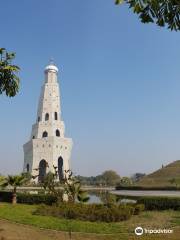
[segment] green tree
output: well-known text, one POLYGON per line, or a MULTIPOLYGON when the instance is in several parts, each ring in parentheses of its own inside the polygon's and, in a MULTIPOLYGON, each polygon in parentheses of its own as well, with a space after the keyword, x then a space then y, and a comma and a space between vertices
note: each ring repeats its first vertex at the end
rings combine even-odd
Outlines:
POLYGON ((63 200, 63 190, 58 188, 57 187, 60 182, 58 180, 57 182, 57 177, 56 173, 48 172, 44 178, 41 184, 41 185, 44 189, 46 191, 50 194, 54 195, 57 199, 57 203, 61 203, 63 200))
POLYGON ((166 26, 170 29, 175 31, 180 30, 180 1, 178 0, 115 0, 115 4, 120 4, 125 3, 132 9, 134 13, 138 14, 139 17, 142 23, 149 23, 151 22, 156 24, 161 27, 166 26))
POLYGON ((53 193, 55 188, 55 186, 57 186, 56 182, 55 181, 55 177, 53 173, 52 172, 48 172, 44 178, 41 184, 41 185, 44 189, 46 191, 47 189, 49 193, 53 193))
POLYGON ((2 187, 4 185, 5 181, 5 177, 0 175, 0 187, 2 187))
POLYGON ((132 185, 132 180, 128 177, 123 177, 119 180, 121 181, 119 182, 121 186, 128 186, 132 185))
POLYGON ((102 173, 104 174, 101 175, 101 179, 105 182, 105 185, 112 186, 116 185, 116 183, 120 181, 120 177, 115 171, 111 170, 108 170, 102 173))
POLYGON ((13 188, 12 203, 15 204, 17 203, 17 187, 19 187, 26 183, 27 179, 23 174, 19 175, 13 175, 15 176, 10 175, 4 179, 2 186, 4 187, 11 186, 13 188))
POLYGON ((20 69, 18 66, 12 64, 12 62, 15 57, 15 53, 11 52, 8 53, 5 48, 0 48, 0 94, 2 94, 4 92, 7 96, 12 97, 16 95, 19 89, 19 78, 17 75, 20 69))

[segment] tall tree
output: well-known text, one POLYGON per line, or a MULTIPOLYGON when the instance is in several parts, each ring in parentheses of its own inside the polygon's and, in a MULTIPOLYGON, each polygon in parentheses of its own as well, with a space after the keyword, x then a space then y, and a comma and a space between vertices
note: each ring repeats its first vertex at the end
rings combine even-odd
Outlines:
POLYGON ((12 64, 12 62, 15 57, 15 53, 11 52, 8 53, 6 49, 4 48, 0 48, 0 94, 2 94, 4 92, 8 97, 12 97, 16 95, 19 89, 19 78, 17 75, 20 69, 18 66, 12 64))
POLYGON ((120 4, 124 3, 128 4, 130 9, 132 9, 134 13, 138 14, 139 17, 142 23, 149 23, 151 22, 156 24, 161 27, 166 26, 170 29, 175 31, 180 30, 180 1, 178 0, 115 0, 115 4, 120 4))
POLYGON ((120 181, 120 177, 115 171, 111 170, 109 170, 105 171, 101 176, 101 179, 104 180, 105 184, 111 186, 109 185, 113 186, 120 181))

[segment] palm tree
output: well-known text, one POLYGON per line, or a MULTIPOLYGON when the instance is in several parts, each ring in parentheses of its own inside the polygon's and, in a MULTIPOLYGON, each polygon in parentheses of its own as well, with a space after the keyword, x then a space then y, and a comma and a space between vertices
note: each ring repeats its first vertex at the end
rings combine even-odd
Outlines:
POLYGON ((27 180, 26 176, 22 174, 21 175, 17 175, 11 176, 13 175, 8 175, 8 177, 6 177, 3 184, 1 185, 4 187, 10 186, 13 187, 12 202, 12 204, 16 204, 17 202, 17 187, 22 186, 27 180))

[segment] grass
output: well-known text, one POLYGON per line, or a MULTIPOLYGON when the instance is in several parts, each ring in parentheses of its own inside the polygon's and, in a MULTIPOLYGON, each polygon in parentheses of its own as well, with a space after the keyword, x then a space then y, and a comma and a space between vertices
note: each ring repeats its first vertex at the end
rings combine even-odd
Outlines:
POLYGON ((40 216, 34 215, 32 214, 36 207, 35 205, 26 205, 20 204, 14 205, 8 204, 2 203, 4 204, 0 204, 0 218, 10 220, 18 223, 27 224, 33 225, 41 228, 52 229, 62 231, 69 231, 71 228, 71 231, 76 232, 96 233, 107 234, 122 233, 122 229, 119 227, 119 223, 102 223, 90 222, 75 220, 71 220, 61 219, 49 216, 40 216))
POLYGON ((5 203, 0 203, 0 218, 9 220, 13 222, 29 225, 32 225, 39 228, 51 229, 61 231, 65 231, 80 232, 75 234, 73 239, 83 239, 102 240, 106 239, 113 240, 131 240, 135 239, 148 240, 163 239, 164 237, 167 239, 178 240, 180 235, 180 211, 175 211, 171 210, 165 211, 146 211, 138 216, 134 216, 129 220, 117 223, 102 223, 88 222, 75 220, 71 220, 59 219, 54 217, 44 216, 38 216, 32 214, 36 207, 35 205, 28 205, 18 204, 15 206, 5 203), (134 229, 138 226, 149 229, 168 228, 175 230, 173 234, 166 235, 156 234, 146 234, 140 237, 135 236, 134 229))

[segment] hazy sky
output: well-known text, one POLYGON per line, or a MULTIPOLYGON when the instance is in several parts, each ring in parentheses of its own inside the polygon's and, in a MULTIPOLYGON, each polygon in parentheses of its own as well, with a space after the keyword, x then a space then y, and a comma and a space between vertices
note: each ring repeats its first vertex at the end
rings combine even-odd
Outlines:
POLYGON ((150 24, 144 26, 132 12, 125 6, 114 6, 114 0, 92 0, 88 1, 80 0, 33 0, 29 1, 23 0, 13 1, 7 0, 1 2, 0 29, 0 46, 16 52, 16 62, 21 68, 20 76, 21 80, 21 86, 19 94, 15 97, 10 99, 0 95, 0 172, 4 174, 22 172, 23 160, 23 152, 22 145, 29 140, 32 125, 35 121, 40 90, 44 77, 43 69, 52 56, 60 70, 59 78, 61 88, 62 114, 66 127, 66 136, 72 137, 74 143, 71 161, 74 173, 84 175, 94 175, 102 173, 106 169, 114 169, 121 175, 129 175, 136 172, 144 172, 148 173, 174 160, 180 159, 180 33, 173 32, 150 24))

